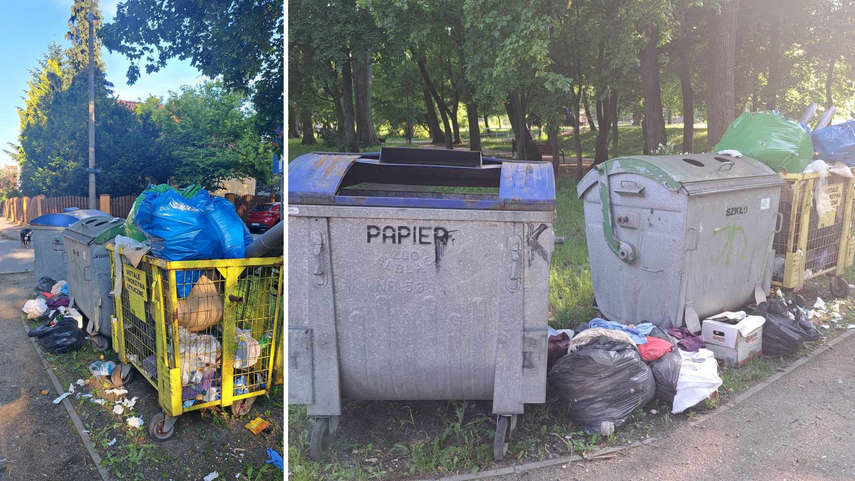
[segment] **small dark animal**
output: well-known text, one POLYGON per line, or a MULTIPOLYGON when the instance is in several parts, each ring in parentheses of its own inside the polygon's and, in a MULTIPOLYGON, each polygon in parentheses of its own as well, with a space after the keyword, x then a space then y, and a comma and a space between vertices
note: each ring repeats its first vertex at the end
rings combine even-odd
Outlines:
POLYGON ((23 247, 28 248, 30 244, 32 237, 32 230, 28 228, 25 228, 20 230, 21 243, 23 247))

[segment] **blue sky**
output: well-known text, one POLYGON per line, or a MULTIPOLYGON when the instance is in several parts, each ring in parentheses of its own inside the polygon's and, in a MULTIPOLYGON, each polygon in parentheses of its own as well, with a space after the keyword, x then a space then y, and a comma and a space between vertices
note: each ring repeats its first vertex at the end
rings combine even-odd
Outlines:
MULTIPOLYGON (((68 44, 64 37, 73 0, 3 0, 4 12, 0 19, 0 56, 3 60, 3 67, 0 71, 0 149, 5 149, 8 142, 17 142, 19 131, 19 118, 15 107, 23 106, 22 98, 30 76, 29 70, 37 66, 37 61, 46 50, 49 43, 54 40, 65 48, 68 44)), ((114 85, 114 90, 121 99, 129 100, 146 99, 149 94, 166 97, 170 91, 176 91, 183 85, 195 84, 202 79, 200 72, 190 65, 189 61, 172 60, 165 69, 150 75, 145 74, 132 86, 127 85, 126 72, 130 62, 118 53, 110 54, 105 47, 102 52, 108 78, 114 85)), ((119 0, 102 0, 100 5, 106 21, 112 20, 119 0)), ((0 164, 15 163, 4 153, 0 152, 0 164)))

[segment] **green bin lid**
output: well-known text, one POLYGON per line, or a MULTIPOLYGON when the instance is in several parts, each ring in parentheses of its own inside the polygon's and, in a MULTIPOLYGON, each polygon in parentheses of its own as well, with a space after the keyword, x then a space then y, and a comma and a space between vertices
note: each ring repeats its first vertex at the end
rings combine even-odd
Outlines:
POLYGON ((124 233, 124 219, 105 216, 106 217, 94 217, 82 220, 71 225, 64 231, 63 235, 89 245, 93 243, 104 244, 118 235, 124 233))

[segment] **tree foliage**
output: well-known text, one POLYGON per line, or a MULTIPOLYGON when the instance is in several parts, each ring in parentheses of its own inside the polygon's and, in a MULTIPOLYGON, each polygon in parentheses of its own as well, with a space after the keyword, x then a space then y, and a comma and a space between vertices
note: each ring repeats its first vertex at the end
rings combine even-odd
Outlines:
POLYGON ((236 0, 202 1, 188 0, 128 0, 119 4, 115 18, 99 31, 107 48, 127 56, 132 61, 127 73, 128 82, 132 84, 141 76, 141 66, 149 73, 160 71, 171 58, 189 59, 192 65, 210 78, 221 77, 225 88, 250 94, 264 132, 272 133, 276 127, 283 125, 284 53, 283 17, 284 7, 282 0, 240 1, 236 0))

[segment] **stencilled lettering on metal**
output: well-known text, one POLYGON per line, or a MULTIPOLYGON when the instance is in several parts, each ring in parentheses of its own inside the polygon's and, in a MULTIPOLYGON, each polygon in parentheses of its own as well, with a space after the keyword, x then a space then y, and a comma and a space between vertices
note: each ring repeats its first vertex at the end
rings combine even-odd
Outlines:
POLYGON ((368 244, 377 243, 388 245, 433 245, 435 253, 434 260, 434 267, 439 271, 442 258, 449 244, 453 244, 455 230, 450 230, 441 226, 420 226, 366 225, 366 240, 368 244))

